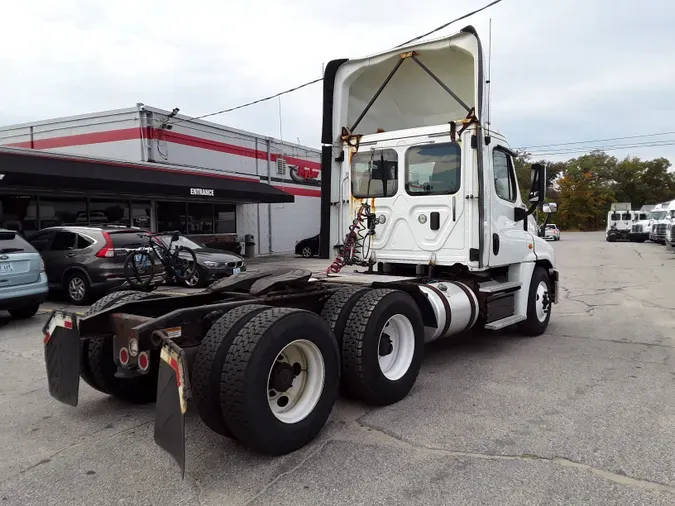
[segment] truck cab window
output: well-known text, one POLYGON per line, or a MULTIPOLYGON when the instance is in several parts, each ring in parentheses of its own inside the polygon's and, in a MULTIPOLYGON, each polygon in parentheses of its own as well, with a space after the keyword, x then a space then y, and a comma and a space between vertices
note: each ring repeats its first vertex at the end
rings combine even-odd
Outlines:
POLYGON ((409 148, 406 154, 406 177, 405 188, 407 193, 411 195, 448 195, 456 193, 459 189, 461 182, 461 149, 458 143, 450 143, 434 144, 422 146, 416 146, 409 148))
POLYGON ((390 149, 372 151, 365 150, 354 155, 351 163, 352 177, 352 195, 357 198, 391 197, 396 194, 398 187, 398 156, 395 150, 390 149))
POLYGON ((610 218, 612 222, 613 221, 620 221, 621 217, 622 216, 618 213, 613 213, 610 218))
POLYGON ((516 202, 516 192, 515 177, 510 158, 507 153, 496 148, 493 152, 493 170, 495 190, 498 197, 507 201, 512 202, 516 202))

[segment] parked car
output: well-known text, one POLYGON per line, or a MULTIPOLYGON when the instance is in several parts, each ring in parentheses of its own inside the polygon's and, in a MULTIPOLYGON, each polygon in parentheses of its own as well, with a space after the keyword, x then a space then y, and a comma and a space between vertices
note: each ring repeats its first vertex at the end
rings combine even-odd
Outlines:
MULTIPOLYGON (((124 271, 124 263, 129 251, 142 245, 146 231, 139 228, 112 226, 95 227, 91 226, 58 226, 44 229, 30 236, 28 240, 40 253, 44 261, 49 287, 53 290, 64 290, 70 302, 77 305, 89 304, 96 297, 117 289, 121 289, 128 285, 124 271)), ((163 266, 156 261, 156 270, 152 282, 152 288, 162 283, 165 278, 163 266)))
POLYGON ((13 318, 30 318, 38 312, 41 303, 48 297, 48 286, 44 263, 38 251, 29 243, 14 231, 0 228, 0 310, 7 310, 13 318))
POLYGON ((546 239, 550 239, 554 241, 556 241, 560 240, 560 231, 556 224, 547 224, 544 233, 544 238, 546 239))
MULTIPOLYGON (((246 270, 246 263, 243 258, 233 253, 218 249, 210 248, 183 235, 179 235, 178 240, 173 242, 173 246, 183 246, 192 249, 195 253, 197 261, 197 268, 193 276, 183 283, 189 287, 203 287, 218 279, 242 272, 246 270)), ((156 235, 168 247, 171 242, 172 234, 165 233, 156 235)))
POLYGON ((295 250, 295 254, 303 256, 305 258, 310 258, 319 254, 319 235, 311 237, 296 242, 295 250))

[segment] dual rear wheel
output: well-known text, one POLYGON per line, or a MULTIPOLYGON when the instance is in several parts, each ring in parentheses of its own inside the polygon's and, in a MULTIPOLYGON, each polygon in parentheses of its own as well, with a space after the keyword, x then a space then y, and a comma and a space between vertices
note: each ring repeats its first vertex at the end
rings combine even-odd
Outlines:
POLYGON ((261 305, 246 305, 228 311, 214 323, 203 340, 193 366, 192 387, 197 410, 205 424, 219 434, 236 439, 258 452, 277 455, 295 451, 313 440, 327 421, 337 397, 339 387, 370 404, 383 405, 394 403, 406 396, 414 384, 420 368, 423 349, 423 327, 421 314, 411 297, 401 291, 346 288, 337 292, 325 304, 322 317, 308 311, 291 308, 274 308, 261 305))

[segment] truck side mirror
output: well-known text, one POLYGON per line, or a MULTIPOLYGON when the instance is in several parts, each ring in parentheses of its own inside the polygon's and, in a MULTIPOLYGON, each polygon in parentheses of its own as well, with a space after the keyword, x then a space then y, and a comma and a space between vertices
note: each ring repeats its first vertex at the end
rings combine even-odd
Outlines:
POLYGON ((544 202, 546 190, 546 167, 542 164, 536 163, 531 166, 531 187, 528 200, 531 204, 544 202))
POLYGON ((556 213, 557 211, 557 203, 544 203, 542 207, 542 212, 549 214, 556 213))

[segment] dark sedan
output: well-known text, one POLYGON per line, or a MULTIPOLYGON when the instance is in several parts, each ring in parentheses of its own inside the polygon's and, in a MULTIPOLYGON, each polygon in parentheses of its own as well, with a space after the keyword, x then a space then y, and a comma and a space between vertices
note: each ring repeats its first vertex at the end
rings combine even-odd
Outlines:
POLYGON ((295 250, 295 254, 303 256, 305 258, 310 258, 319 254, 319 235, 317 235, 312 237, 301 240, 296 243, 295 250))
MULTIPOLYGON (((233 253, 213 248, 209 248, 186 237, 181 235, 177 241, 174 241, 173 245, 187 247, 194 250, 198 265, 194 275, 189 279, 184 282, 187 287, 203 287, 218 279, 242 272, 246 270, 246 265, 243 258, 233 253)), ((168 246, 171 241, 171 234, 159 234, 158 237, 168 246)))

